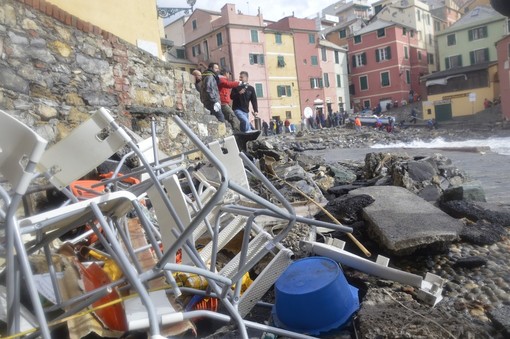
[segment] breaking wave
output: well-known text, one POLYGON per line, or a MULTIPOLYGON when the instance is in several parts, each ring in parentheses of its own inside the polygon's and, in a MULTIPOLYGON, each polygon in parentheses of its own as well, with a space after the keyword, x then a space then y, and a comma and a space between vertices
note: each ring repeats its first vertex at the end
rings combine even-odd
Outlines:
POLYGON ((473 139, 462 141, 446 141, 442 138, 437 138, 430 141, 425 141, 417 140, 407 143, 401 142, 390 144, 374 144, 371 148, 433 148, 460 147, 489 147, 492 152, 504 155, 510 155, 510 137, 495 137, 497 138, 479 139, 473 139))

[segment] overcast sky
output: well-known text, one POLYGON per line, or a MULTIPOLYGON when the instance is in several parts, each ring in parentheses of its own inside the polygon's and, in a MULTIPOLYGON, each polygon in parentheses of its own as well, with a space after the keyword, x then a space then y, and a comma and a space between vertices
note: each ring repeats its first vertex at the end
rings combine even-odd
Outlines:
MULTIPOLYGON (((243 0, 217 1, 219 0, 197 0, 193 8, 207 9, 219 12, 224 5, 228 2, 236 5, 236 10, 240 10, 243 14, 256 15, 259 6, 264 19, 276 21, 286 16, 290 16, 294 11, 294 15, 299 18, 314 17, 324 8, 337 2, 333 0, 253 0, 249 1, 243 0)), ((158 6, 163 7, 189 7, 185 0, 157 0, 158 6)), ((376 0, 368 0, 369 4, 376 0)))

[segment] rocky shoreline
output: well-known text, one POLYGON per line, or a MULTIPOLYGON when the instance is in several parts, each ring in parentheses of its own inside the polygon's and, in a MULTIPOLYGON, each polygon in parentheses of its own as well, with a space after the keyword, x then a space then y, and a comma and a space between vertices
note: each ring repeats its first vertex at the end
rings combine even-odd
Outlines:
MULTIPOLYGON (((390 281, 386 281, 343 266, 348 282, 360 289, 361 307, 350 327, 340 332, 324 334, 325 338, 503 338, 510 337, 510 269, 507 264, 510 260, 509 211, 495 209, 478 202, 470 209, 503 214, 502 220, 488 222, 483 215, 478 221, 473 215, 464 216, 466 226, 458 240, 446 244, 441 248, 426 247, 409 255, 390 256, 390 266, 422 276, 429 272, 446 279, 442 301, 433 308, 417 301, 415 288, 390 281), (495 235, 489 241, 479 241, 489 235, 495 235), (474 230, 476 235, 464 236, 474 230)), ((282 170, 296 163, 302 165, 325 194, 330 202, 345 193, 364 185, 387 185, 395 173, 392 166, 386 166, 380 157, 376 163, 369 165, 368 155, 364 163, 346 162, 341 164, 356 174, 357 180, 325 189, 324 182, 318 173, 331 171, 320 156, 314 156, 317 150, 329 151, 340 148, 366 148, 374 144, 389 144, 397 141, 430 140, 440 137, 452 141, 510 136, 510 130, 502 123, 493 122, 474 130, 463 128, 464 123, 432 130, 419 126, 399 130, 389 133, 366 127, 359 133, 346 126, 328 129, 299 132, 295 135, 286 134, 259 138, 255 143, 248 145, 248 152, 261 161, 262 168, 265 164, 264 158, 275 157, 278 164, 273 167, 283 177, 289 178, 289 173, 282 170), (371 167, 380 171, 367 176, 366 170, 371 167)), ((356 237, 373 253, 386 255, 388 251, 370 237, 367 226, 360 213, 351 214, 347 219, 337 211, 336 217, 354 228, 356 237)), ((347 242, 347 249, 358 255, 363 255, 343 234, 333 235, 347 242)), ((457 169, 448 180, 455 182, 456 175, 462 179, 462 169, 457 169)), ((420 194, 418 189, 410 183, 407 188, 420 194)), ((487 152, 487 149, 473 149, 469 152, 487 152)), ((302 228, 294 236, 294 241, 301 236, 302 228)), ((395 158, 387 161, 395 165, 395 158)), ((269 292, 267 301, 273 301, 269 292)), ((441 194, 449 188, 443 187, 441 194)), ((467 207, 471 204, 467 198, 467 207)))

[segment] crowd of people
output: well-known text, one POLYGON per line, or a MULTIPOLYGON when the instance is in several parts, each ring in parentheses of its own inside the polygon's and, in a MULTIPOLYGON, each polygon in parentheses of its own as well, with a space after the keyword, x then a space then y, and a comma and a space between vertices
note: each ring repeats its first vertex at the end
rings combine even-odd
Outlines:
POLYGON ((210 114, 214 115, 220 122, 228 122, 231 126, 234 132, 240 132, 247 133, 255 130, 250 121, 250 103, 252 110, 251 112, 256 119, 258 112, 258 104, 255 88, 248 83, 249 77, 248 72, 244 71, 240 72, 239 80, 235 81, 231 80, 231 71, 225 68, 220 70, 219 64, 212 62, 204 72, 197 69, 192 72, 195 80, 195 87, 200 94, 201 101, 210 114))

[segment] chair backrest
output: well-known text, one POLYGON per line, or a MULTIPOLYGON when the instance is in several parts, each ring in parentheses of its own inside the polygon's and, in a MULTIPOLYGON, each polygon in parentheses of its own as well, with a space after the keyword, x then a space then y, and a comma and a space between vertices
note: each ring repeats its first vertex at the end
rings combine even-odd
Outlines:
POLYGON ((13 190, 22 196, 26 191, 33 177, 33 173, 27 172, 26 167, 30 160, 33 164, 38 163, 44 152, 47 142, 29 127, 7 113, 0 109, 0 172, 3 176, 11 185, 13 190))
POLYGON ((86 121, 76 128, 66 137, 48 149, 44 154, 38 166, 40 171, 44 173, 49 173, 50 177, 49 180, 57 188, 61 189, 67 186, 72 182, 82 177, 94 169, 128 143, 129 137, 122 128, 112 129, 110 123, 113 122, 113 118, 106 109, 102 108, 97 111, 86 121))

